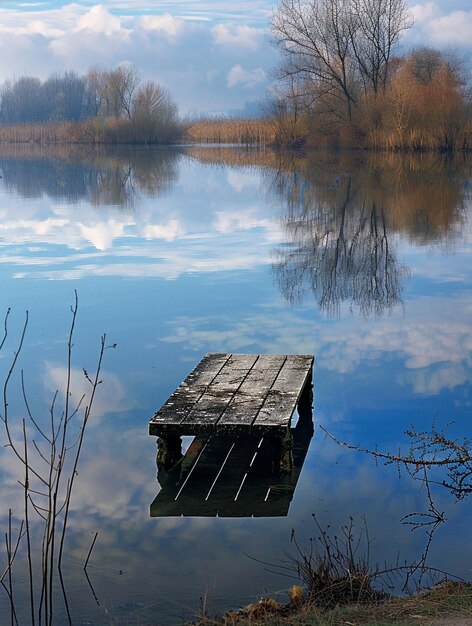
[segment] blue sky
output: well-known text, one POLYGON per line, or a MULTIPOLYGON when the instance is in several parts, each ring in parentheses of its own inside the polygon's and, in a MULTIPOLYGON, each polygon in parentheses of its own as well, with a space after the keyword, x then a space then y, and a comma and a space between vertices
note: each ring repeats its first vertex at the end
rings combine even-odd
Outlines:
MULTIPOLYGON (((177 0, 171 1, 107 0, 97 3, 92 0, 71 2, 62 0, 22 1, 0 1, 0 81, 28 74, 45 78, 52 73, 73 69, 82 73, 95 64, 112 67, 124 62, 131 62, 139 68, 144 78, 159 81, 169 89, 177 101, 182 113, 221 113, 244 108, 246 103, 259 100, 270 86, 278 57, 277 52, 269 43, 269 27, 272 11, 277 2, 269 0, 244 0, 233 3, 226 0, 177 0)), ((408 0, 416 24, 404 39, 404 46, 423 44, 441 48, 454 48, 460 53, 472 51, 472 0, 408 0)))

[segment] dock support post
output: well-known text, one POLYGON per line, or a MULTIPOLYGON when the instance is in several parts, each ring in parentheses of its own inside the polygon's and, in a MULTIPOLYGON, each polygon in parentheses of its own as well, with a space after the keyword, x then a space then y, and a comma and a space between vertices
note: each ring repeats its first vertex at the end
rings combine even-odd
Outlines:
POLYGON ((293 437, 290 429, 288 428, 281 434, 275 434, 268 436, 273 446, 275 451, 273 465, 273 473, 277 475, 290 474, 293 469, 293 437))
POLYGON ((180 436, 174 435, 167 435, 164 437, 157 437, 157 453, 156 460, 158 469, 168 470, 182 458, 182 440, 180 436))
POLYGON ((309 412, 312 412, 314 394, 313 396, 312 370, 311 369, 304 387, 302 391, 297 405, 297 409, 300 416, 309 412))

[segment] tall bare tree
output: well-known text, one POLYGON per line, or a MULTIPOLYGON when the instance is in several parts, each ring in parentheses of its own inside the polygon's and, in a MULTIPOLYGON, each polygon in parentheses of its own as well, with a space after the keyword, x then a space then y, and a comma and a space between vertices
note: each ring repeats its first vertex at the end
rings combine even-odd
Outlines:
POLYGON ((154 141, 158 140, 164 142, 171 140, 175 135, 178 124, 177 119, 177 106, 166 89, 159 84, 152 81, 148 81, 138 88, 132 103, 131 116, 135 129, 135 135, 138 140, 154 141))
POLYGON ((395 47, 403 31, 413 25, 404 0, 281 0, 272 18, 272 32, 276 43, 281 49, 285 59, 279 71, 282 79, 297 77, 306 86, 310 84, 313 96, 339 118, 351 120, 361 93, 372 90, 376 93, 385 87, 388 76, 389 64, 395 47))
POLYGON ((125 117, 131 121, 133 101, 141 80, 139 71, 132 64, 123 64, 111 70, 106 70, 98 66, 91 68, 88 73, 88 78, 89 96, 91 100, 92 106, 100 117, 125 117))
POLYGON ((413 24, 413 19, 406 6, 405 0, 351 0, 353 17, 351 22, 354 26, 351 37, 352 51, 361 76, 365 93, 371 90, 376 94, 385 89, 389 75, 389 70, 392 54, 400 38, 403 31, 409 29, 413 24))
POLYGON ((356 89, 355 72, 350 53, 350 39, 353 28, 350 17, 343 0, 281 0, 272 18, 272 31, 276 42, 282 50, 285 60, 279 71, 281 78, 296 78, 307 86, 311 85, 312 94, 317 100, 330 95, 338 105, 337 112, 351 120, 353 105, 356 101, 356 89))

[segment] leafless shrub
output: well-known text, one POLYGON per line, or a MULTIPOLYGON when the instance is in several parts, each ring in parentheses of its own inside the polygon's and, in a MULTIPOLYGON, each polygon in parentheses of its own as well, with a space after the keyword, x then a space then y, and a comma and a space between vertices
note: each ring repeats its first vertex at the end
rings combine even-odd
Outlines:
MULTIPOLYGON (((78 309, 78 298, 75 292, 75 300, 71 310, 72 316, 67 345, 67 369, 63 407, 59 406, 59 390, 54 394, 49 410, 49 423, 45 425, 35 416, 27 398, 24 376, 21 371, 21 383, 26 417, 21 420, 21 437, 17 436, 18 424, 12 423, 9 408, 9 387, 16 369, 25 339, 28 323, 28 313, 3 386, 3 410, 0 416, 6 438, 6 444, 22 469, 22 476, 18 481, 23 490, 24 505, 19 530, 15 533, 12 526, 12 511, 9 512, 8 530, 6 534, 6 564, 0 577, 0 582, 10 601, 11 624, 18 623, 14 597, 14 566, 20 544, 25 540, 28 569, 30 622, 48 625, 53 623, 54 607, 54 591, 57 580, 60 585, 69 622, 72 623, 62 572, 67 527, 74 486, 86 430, 98 388, 101 383, 100 374, 104 352, 108 348, 105 334, 101 338, 97 361, 93 372, 82 371, 90 386, 89 394, 85 394, 74 404, 72 400, 73 339, 78 309), (40 546, 33 543, 31 517, 38 521, 41 528, 40 546)), ((0 349, 4 347, 8 334, 9 310, 5 317, 3 338, 0 343, 0 349)))

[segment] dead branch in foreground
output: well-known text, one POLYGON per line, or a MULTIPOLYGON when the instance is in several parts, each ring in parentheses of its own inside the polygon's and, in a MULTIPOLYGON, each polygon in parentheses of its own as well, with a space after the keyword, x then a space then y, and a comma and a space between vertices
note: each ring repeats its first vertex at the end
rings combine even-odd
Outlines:
POLYGON ((383 460, 387 464, 397 464, 399 468, 403 467, 414 479, 443 486, 447 489, 459 500, 467 497, 472 491, 472 458, 470 441, 464 437, 462 441, 454 440, 445 435, 449 424, 441 429, 437 429, 434 421, 430 430, 419 432, 413 428, 404 432, 411 442, 408 450, 405 454, 400 450, 396 453, 379 451, 377 447, 373 450, 341 441, 331 433, 321 426, 326 435, 339 445, 346 448, 372 456, 377 460, 383 460), (443 478, 433 479, 430 474, 435 468, 443 471, 443 478))

